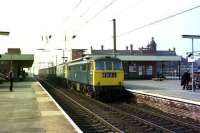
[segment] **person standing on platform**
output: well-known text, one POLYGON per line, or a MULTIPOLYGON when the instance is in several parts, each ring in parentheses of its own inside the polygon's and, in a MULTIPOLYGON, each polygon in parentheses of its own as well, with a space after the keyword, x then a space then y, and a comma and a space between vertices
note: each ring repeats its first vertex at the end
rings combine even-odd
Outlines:
POLYGON ((191 76, 189 72, 188 70, 186 80, 186 85, 187 89, 192 89, 190 85, 189 87, 189 83, 191 82, 191 76))
POLYGON ((10 90, 12 93, 13 89, 13 84, 14 78, 14 74, 12 70, 10 70, 9 74, 10 86, 10 90))
POLYGON ((182 75, 181 82, 182 87, 183 85, 183 90, 186 89, 188 89, 188 85, 190 81, 190 74, 188 70, 187 72, 186 72, 182 75))
POLYGON ((196 79, 196 86, 199 90, 200 88, 200 74, 198 72, 196 79))

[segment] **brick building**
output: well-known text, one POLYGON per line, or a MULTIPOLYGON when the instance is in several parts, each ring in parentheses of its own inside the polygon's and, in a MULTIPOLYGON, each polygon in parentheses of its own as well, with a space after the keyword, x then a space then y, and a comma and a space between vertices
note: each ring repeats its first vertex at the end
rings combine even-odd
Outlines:
MULTIPOLYGON (((157 45, 153 37, 151 41, 146 47, 142 47, 137 50, 133 50, 133 45, 130 45, 130 49, 129 50, 127 45, 125 50, 117 50, 116 52, 116 56, 120 59, 122 60, 125 74, 125 79, 150 79, 158 77, 160 75, 162 75, 166 77, 170 76, 175 75, 180 77, 180 65, 181 57, 176 55, 175 47, 172 51, 171 49, 167 50, 157 50, 157 45)), ((92 49, 92 47, 84 53, 85 55, 90 56, 112 56, 113 54, 113 50, 104 50, 102 45, 100 50, 96 50, 92 49)))

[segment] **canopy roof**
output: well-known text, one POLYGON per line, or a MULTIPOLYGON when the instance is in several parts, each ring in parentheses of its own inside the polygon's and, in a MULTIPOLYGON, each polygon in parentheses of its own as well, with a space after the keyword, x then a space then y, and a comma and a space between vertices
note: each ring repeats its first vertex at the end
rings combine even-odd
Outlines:
POLYGON ((17 54, 3 54, 5 55, 1 55, 0 61, 13 61, 20 64, 22 67, 27 68, 32 66, 34 59, 34 55, 32 54, 19 54, 21 55, 17 54))

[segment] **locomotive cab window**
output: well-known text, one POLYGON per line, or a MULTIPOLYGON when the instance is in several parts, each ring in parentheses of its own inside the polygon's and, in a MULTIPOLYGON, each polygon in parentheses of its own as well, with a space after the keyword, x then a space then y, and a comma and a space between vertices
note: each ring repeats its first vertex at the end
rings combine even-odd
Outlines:
POLYGON ((105 64, 105 70, 112 70, 112 62, 106 61, 105 64))
POLYGON ((102 61, 96 61, 96 70, 104 70, 104 62, 102 61))
POLYGON ((122 68, 121 62, 113 62, 114 68, 114 70, 121 70, 122 68))

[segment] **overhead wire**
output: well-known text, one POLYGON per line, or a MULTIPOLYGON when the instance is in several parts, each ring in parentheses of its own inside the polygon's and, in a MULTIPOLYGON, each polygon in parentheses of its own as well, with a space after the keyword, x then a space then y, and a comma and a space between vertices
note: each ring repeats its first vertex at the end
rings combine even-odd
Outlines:
MULTIPOLYGON (((138 27, 125 32, 117 35, 117 38, 130 34, 134 32, 142 29, 153 25, 164 21, 175 17, 183 14, 196 9, 200 7, 200 5, 195 6, 193 7, 179 12, 168 16, 157 20, 151 22, 138 27)), ((91 22, 94 19, 104 11, 116 2, 118 0, 113 0, 110 2, 95 14, 86 21, 85 20, 85 25, 82 26, 81 29, 91 22)), ((84 11, 86 12, 84 12, 79 16, 82 16, 86 14, 91 8, 95 2, 84 11)), ((78 4, 75 7, 77 8, 80 4, 82 1, 80 0, 78 4)), ((102 42, 104 42, 110 39, 107 39, 102 42)), ((128 10, 131 8, 129 7, 126 9, 128 10)), ((137 3, 136 3, 137 5, 139 4, 137 3)), ((123 13, 125 11, 124 9, 123 13)), ((141 0, 143 1, 145 0, 141 0)), ((135 5, 134 7, 136 7, 135 5)), ((110 38, 111 40, 111 37, 110 38)))
MULTIPOLYGON (((80 1, 76 4, 75 5, 72 9, 73 12, 71 13, 74 14, 72 13, 76 11, 81 4, 82 2, 82 0, 78 0, 80 1)), ((67 16, 66 20, 65 18, 65 23, 70 20, 70 19, 72 15, 70 16, 67 16)))
MULTIPOLYGON (((115 3, 117 0, 113 0, 105 6, 89 19, 86 21, 84 22, 86 23, 81 26, 81 29, 78 30, 79 33, 81 30, 82 29, 87 25, 89 25, 87 24, 99 15, 105 10, 115 3)), ((125 13, 125 12, 131 8, 132 8, 132 9, 137 7, 137 6, 145 1, 146 0, 141 0, 137 1, 134 5, 131 5, 126 8, 118 13, 118 15, 121 14, 125 13)), ((95 4, 97 3, 95 2, 92 4, 90 5, 92 6, 87 7, 89 8, 84 11, 86 12, 82 14, 85 14, 87 11, 88 13, 88 10, 92 7, 93 7, 93 4, 95 4)), ((105 39, 101 42, 104 42, 109 39, 105 39)), ((83 17, 81 14, 80 17, 83 17)), ((107 37, 110 38, 112 37, 107 37)))
POLYGON ((79 16, 82 17, 94 6, 97 2, 97 0, 96 0, 88 7, 87 8, 84 12, 83 10, 83 13, 79 16))
POLYGON ((87 24, 99 15, 108 8, 116 2, 118 0, 113 0, 110 2, 100 10, 94 15, 86 21, 87 24))
MULTIPOLYGON (((82 29, 91 21, 95 18, 101 13, 112 5, 115 4, 113 3, 117 1, 116 0, 112 0, 110 3, 105 6, 103 6, 105 7, 98 11, 100 12, 97 13, 92 17, 86 21, 85 20, 85 24, 82 24, 84 25, 80 27, 82 28, 78 30, 78 32, 82 29)), ((131 8, 132 8, 132 9, 137 7, 137 6, 145 1, 146 0, 140 0, 138 1, 132 5, 133 4, 130 5, 126 8, 118 13, 117 15, 123 14, 124 13, 131 8)), ((105 42, 107 40, 109 40, 107 39, 112 37, 108 37, 108 38, 103 40, 102 42, 105 42)), ((101 23, 102 25, 102 20, 101 23)), ((108 21, 104 21, 107 22, 108 22, 108 21)), ((95 1, 94 3, 96 3, 95 1)), ((114 16, 116 16, 115 14, 114 16)), ((108 20, 110 21, 112 20, 108 20)), ((92 5, 91 6, 92 8, 92 5)))
MULTIPOLYGON (((101 9, 94 15, 84 22, 83 27, 82 25, 80 30, 79 28, 79 31, 84 27, 91 21, 99 15, 108 8, 116 2, 118 0, 113 0, 110 2, 105 6, 101 9)), ((96 1, 88 7, 80 16, 80 18, 83 18, 83 14, 84 16, 96 3, 96 1)), ((81 5, 79 3, 81 2, 77 3, 77 5, 81 5)), ((77 7, 76 5, 75 7, 77 7)))
MULTIPOLYGON (((123 33, 117 35, 116 37, 118 38, 122 36, 124 36, 136 31, 140 30, 149 26, 152 26, 153 25, 169 19, 185 13, 191 11, 200 7, 200 5, 195 6, 193 7, 182 11, 174 14, 172 15, 170 15, 166 17, 159 19, 144 25, 138 27, 123 33)), ((101 43, 106 42, 112 39, 112 36, 108 37, 108 38, 101 41, 101 43)))
POLYGON ((144 28, 148 27, 161 22, 166 20, 170 19, 179 15, 181 15, 188 12, 198 8, 200 7, 200 5, 197 5, 197 6, 184 10, 180 12, 176 13, 172 15, 170 15, 166 17, 159 19, 149 23, 138 27, 123 33, 120 34, 116 37, 120 37, 131 33, 144 28))
MULTIPOLYGON (((79 28, 79 31, 89 23, 89 21, 90 21, 95 18, 101 13, 112 5, 114 4, 114 2, 118 1, 116 0, 112 0, 110 3, 105 6, 89 19, 86 21, 85 22, 83 25, 83 27, 82 25, 80 30, 79 28)), ((98 0, 94 1, 94 3, 93 3, 84 11, 83 12, 80 16, 82 19, 86 13, 97 3, 96 1, 98 0)), ((144 1, 145 0, 140 0, 135 4, 133 5, 136 6, 144 1)), ((128 6, 127 8, 122 11, 120 11, 120 15, 123 11, 124 12, 130 8, 132 6, 128 6)))
MULTIPOLYGON (((118 0, 113 0, 110 2, 105 6, 101 9, 95 14, 87 20, 85 22, 77 32, 80 32, 82 28, 83 29, 86 25, 90 24, 88 23, 90 22, 104 11, 116 2, 118 0)), ((90 8, 93 6, 91 5, 89 8, 90 8)), ((95 3, 94 2, 94 4, 95 4, 95 3)), ((88 10, 89 10, 89 9, 88 8, 88 10)), ((87 11, 87 10, 86 9, 86 11, 87 11)))
POLYGON ((78 0, 80 1, 74 6, 73 10, 75 10, 79 7, 82 2, 82 0, 78 0))
POLYGON ((119 18, 119 16, 120 16, 126 12, 130 9, 136 8, 136 7, 145 1, 146 0, 139 0, 133 4, 127 5, 129 6, 124 9, 120 11, 115 15, 112 16, 118 16, 114 18, 119 18))

